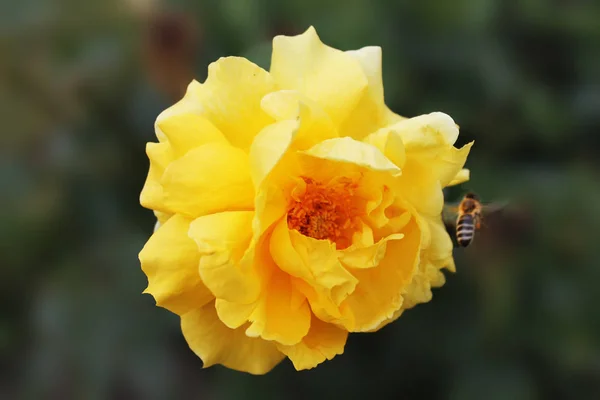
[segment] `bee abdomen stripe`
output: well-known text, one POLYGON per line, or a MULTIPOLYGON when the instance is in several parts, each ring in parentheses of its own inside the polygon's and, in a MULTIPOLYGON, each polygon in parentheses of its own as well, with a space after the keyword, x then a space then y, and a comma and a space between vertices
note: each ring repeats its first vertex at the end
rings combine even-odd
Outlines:
POLYGON ((464 214, 460 216, 458 221, 461 222, 472 222, 473 220, 473 216, 469 214, 464 214))
POLYGON ((473 223, 461 223, 457 225, 457 227, 458 229, 463 228, 467 228, 469 229, 474 227, 476 225, 473 223))

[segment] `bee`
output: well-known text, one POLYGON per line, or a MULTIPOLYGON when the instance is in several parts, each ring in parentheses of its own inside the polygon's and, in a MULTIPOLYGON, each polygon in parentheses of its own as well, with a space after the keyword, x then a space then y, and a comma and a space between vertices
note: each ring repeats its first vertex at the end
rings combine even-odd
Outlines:
POLYGON ((473 241, 475 236, 475 232, 482 228, 483 214, 489 215, 497 212, 505 208, 507 204, 490 204, 484 205, 475 193, 470 192, 465 195, 457 206, 446 206, 444 210, 444 219, 447 226, 453 226, 455 233, 457 242, 460 247, 468 247, 473 241))
POLYGON ((467 193, 458 206, 458 215, 456 221, 456 238, 459 246, 466 247, 474 240, 475 231, 480 229, 481 225, 482 213, 483 208, 478 196, 473 193, 467 193))

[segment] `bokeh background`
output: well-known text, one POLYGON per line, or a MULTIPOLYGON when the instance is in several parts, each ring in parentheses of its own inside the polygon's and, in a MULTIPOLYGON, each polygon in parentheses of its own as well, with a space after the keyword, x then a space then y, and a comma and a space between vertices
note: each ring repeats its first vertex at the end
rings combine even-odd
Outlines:
POLYGON ((423 0, 419 1, 327 0, 204 0, 163 2, 147 0, 24 0, 0 2, 0 275, 0 399, 296 399, 323 398, 424 399, 600 399, 600 264, 597 257, 600 219, 600 2, 589 0, 423 0), (155 224, 152 213, 139 207, 138 198, 148 167, 143 145, 154 140, 153 123, 159 112, 177 100, 191 79, 205 80, 208 63, 224 55, 242 55, 268 69, 271 38, 276 34, 298 34, 313 24, 325 43, 345 50, 380 44, 384 50, 384 79, 387 103, 401 115, 412 116, 438 110, 450 114, 461 127, 461 143, 477 140, 467 165, 472 169, 472 181, 446 193, 454 201, 467 190, 477 191, 485 201, 509 200, 514 207, 490 223, 469 249, 455 250, 459 273, 449 276, 445 288, 434 291, 434 300, 409 311, 395 323, 372 335, 351 335, 344 354, 314 370, 296 373, 287 361, 265 376, 256 377, 218 367, 204 370, 181 336, 177 317, 155 306, 151 296, 140 294, 147 284, 136 257, 155 224))

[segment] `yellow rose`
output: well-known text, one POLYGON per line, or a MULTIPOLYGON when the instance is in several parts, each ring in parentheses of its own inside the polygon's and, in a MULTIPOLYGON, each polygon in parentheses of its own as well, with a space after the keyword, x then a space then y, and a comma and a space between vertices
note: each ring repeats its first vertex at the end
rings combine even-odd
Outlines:
POLYGON ((141 205, 155 211, 158 226, 138 257, 150 283, 145 291, 153 295, 158 305, 180 315, 182 331, 191 349, 203 360, 205 367, 216 364, 255 374, 265 374, 287 356, 298 370, 311 368, 343 352, 348 333, 374 331, 396 319, 406 309, 431 299, 431 288, 445 283, 440 268, 454 269, 451 240, 442 223, 443 187, 468 180, 468 171, 462 169, 471 146, 454 148, 459 129, 450 117, 439 112, 406 119, 391 112, 384 103, 381 69, 381 50, 378 46, 345 52, 323 45, 312 26, 300 36, 274 38, 270 72, 264 70, 243 58, 223 57, 209 66, 206 83, 191 82, 183 99, 159 115, 155 125, 158 142, 146 145, 151 167, 141 195, 141 205))

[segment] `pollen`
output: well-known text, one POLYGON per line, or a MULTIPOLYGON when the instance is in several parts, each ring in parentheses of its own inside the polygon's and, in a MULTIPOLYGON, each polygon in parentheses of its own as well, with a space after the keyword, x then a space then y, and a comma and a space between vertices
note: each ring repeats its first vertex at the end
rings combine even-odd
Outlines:
POLYGON ((347 248, 351 243, 351 237, 359 222, 359 209, 355 193, 358 184, 347 178, 338 178, 326 183, 318 182, 310 178, 302 177, 305 184, 304 193, 292 195, 292 201, 287 216, 288 228, 296 230, 306 236, 321 240, 329 240, 337 244, 337 248, 347 248))

